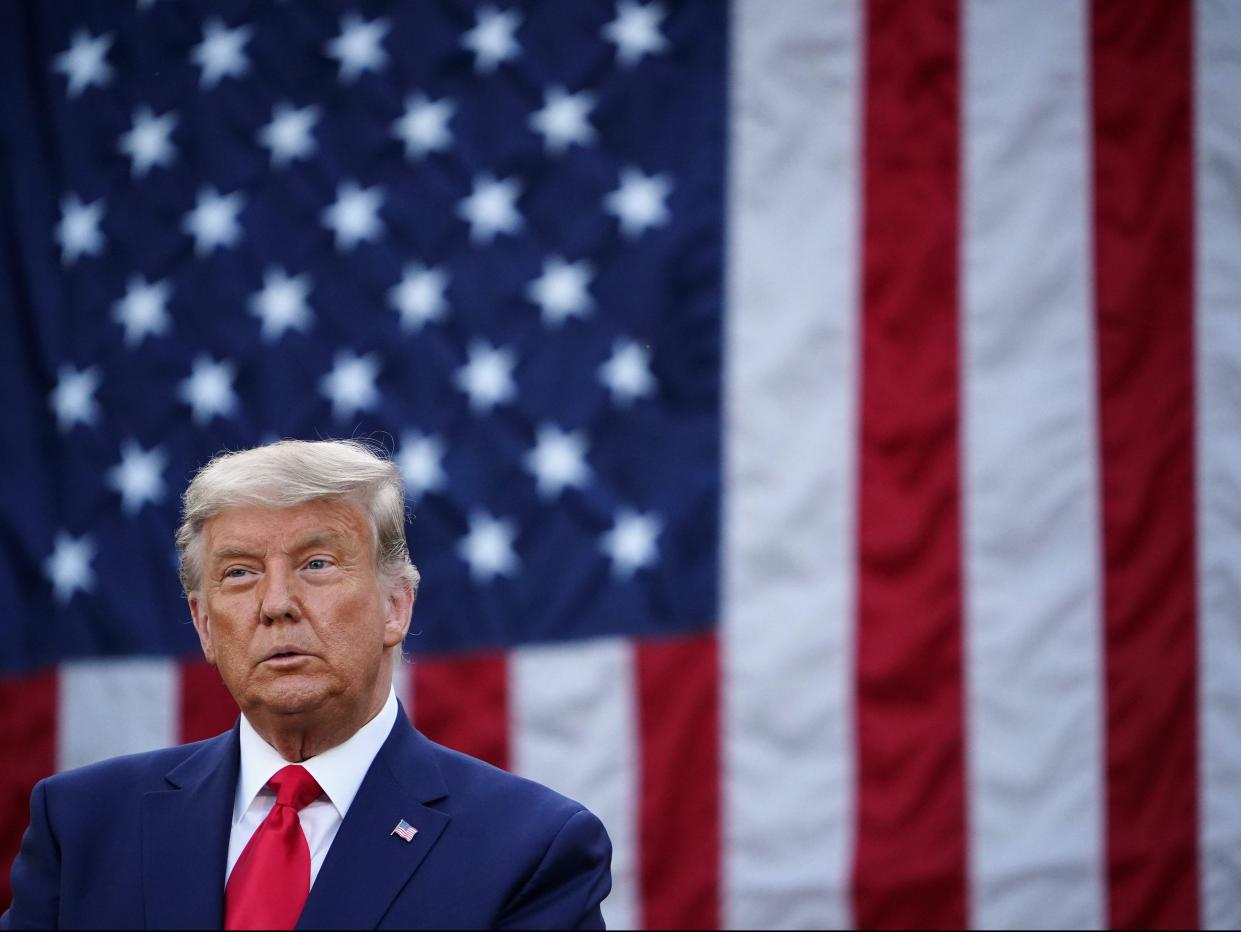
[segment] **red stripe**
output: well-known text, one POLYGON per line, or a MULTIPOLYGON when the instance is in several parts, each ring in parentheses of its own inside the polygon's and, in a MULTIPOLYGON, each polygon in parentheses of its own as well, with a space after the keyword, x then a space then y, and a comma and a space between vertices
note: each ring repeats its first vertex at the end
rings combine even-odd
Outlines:
POLYGON ((413 677, 414 685, 413 718, 418 729, 433 740, 506 769, 509 763, 508 718, 508 671, 504 655, 496 653, 482 653, 465 656, 419 656, 414 660, 413 677))
POLYGON ((4 766, 0 766, 0 904, 8 904, 10 899, 10 868, 30 818, 30 796, 35 783, 54 772, 56 767, 57 703, 57 678, 52 670, 40 674, 0 679, 0 747, 6 750, 4 766))
POLYGON ((237 704, 227 690, 214 666, 204 661, 187 661, 180 664, 180 700, 181 706, 180 741, 184 743, 205 739, 216 735, 231 728, 237 719, 239 712, 237 704))
POLYGON ((1192 99, 1192 4, 1159 0, 1099 0, 1092 7, 1092 40, 1098 361, 1105 581, 1108 805, 1107 838, 1111 927, 1198 927, 1195 572, 1192 99))
POLYGON ((962 681, 958 384, 959 13, 956 0, 880 0, 867 6, 864 140, 863 329, 858 520, 859 562, 857 665, 858 820, 853 893, 856 925, 863 928, 962 927, 967 923, 962 681))
POLYGON ((639 836, 640 884, 643 902, 643 929, 719 929, 720 818, 719 755, 719 686, 717 642, 713 633, 688 637, 639 643, 635 652, 638 710, 641 745, 639 836))

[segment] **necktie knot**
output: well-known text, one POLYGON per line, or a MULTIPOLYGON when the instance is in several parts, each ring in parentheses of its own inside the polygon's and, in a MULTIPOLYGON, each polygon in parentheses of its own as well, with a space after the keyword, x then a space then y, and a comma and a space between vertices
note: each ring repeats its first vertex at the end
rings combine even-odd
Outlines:
POLYGON ((306 768, 296 765, 290 765, 283 768, 270 778, 268 784, 277 794, 276 804, 288 806, 298 811, 319 797, 323 791, 315 779, 306 768))

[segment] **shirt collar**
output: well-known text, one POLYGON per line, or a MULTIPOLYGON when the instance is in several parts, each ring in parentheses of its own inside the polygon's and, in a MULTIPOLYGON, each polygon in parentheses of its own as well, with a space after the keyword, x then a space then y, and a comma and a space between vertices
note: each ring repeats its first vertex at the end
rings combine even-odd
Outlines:
MULTIPOLYGON (((399 709, 394 688, 390 688, 388 697, 381 710, 346 741, 301 763, 315 778, 343 820, 375 757, 387 738, 396 720, 399 709)), ((243 713, 240 719, 240 769, 232 823, 237 823, 272 776, 289 763, 259 735, 243 713)))

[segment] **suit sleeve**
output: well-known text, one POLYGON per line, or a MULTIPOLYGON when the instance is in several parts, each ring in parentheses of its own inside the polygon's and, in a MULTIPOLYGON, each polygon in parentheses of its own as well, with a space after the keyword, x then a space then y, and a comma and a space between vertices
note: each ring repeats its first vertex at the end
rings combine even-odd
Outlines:
POLYGON ((605 929, 599 905, 611 890, 610 866, 612 847, 602 823, 589 811, 579 810, 566 821, 547 849, 538 867, 502 915, 498 929, 605 929))
POLYGON ((0 929, 56 929, 59 924, 59 904, 60 850, 52 831, 47 809, 47 794, 44 780, 35 785, 31 802, 31 820, 12 868, 12 901, 10 907, 0 918, 0 929))

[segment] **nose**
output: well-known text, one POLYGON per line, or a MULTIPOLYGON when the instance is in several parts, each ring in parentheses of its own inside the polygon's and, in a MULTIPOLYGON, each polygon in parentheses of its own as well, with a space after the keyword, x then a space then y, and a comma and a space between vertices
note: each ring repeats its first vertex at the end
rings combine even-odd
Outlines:
POLYGON ((281 619, 294 621, 302 619, 302 612, 296 586, 295 576, 291 569, 276 564, 269 566, 264 575, 259 591, 260 602, 259 607, 260 621, 265 624, 271 624, 281 619))

